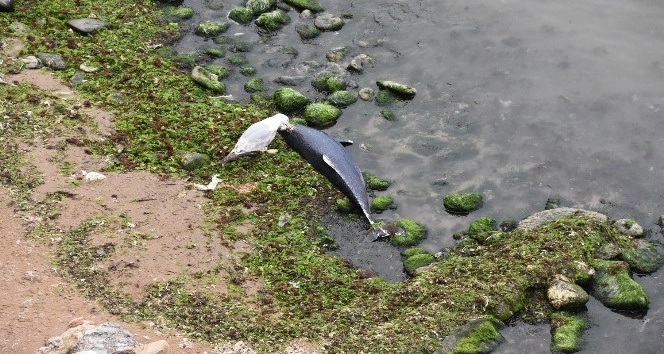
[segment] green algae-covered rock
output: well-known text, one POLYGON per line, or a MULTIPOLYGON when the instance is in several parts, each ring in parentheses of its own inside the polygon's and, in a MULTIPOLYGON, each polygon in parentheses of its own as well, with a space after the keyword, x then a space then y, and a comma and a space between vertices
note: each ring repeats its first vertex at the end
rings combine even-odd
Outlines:
POLYGON ((216 75, 217 75, 218 79, 222 79, 227 78, 230 74, 228 70, 223 66, 219 65, 209 65, 205 67, 206 70, 216 75))
POLYGON ((191 54, 187 54, 183 53, 182 54, 178 54, 174 56, 171 60, 179 69, 184 71, 191 70, 196 66, 196 62, 194 58, 191 54))
POLYGON ((341 108, 349 106, 357 101, 357 95, 345 90, 339 90, 334 92, 327 97, 327 101, 333 105, 341 108))
POLYGON ((193 9, 188 7, 183 7, 165 6, 162 11, 167 20, 175 22, 184 20, 189 19, 193 17, 194 13, 193 9))
POLYGON ((301 11, 302 10, 309 10, 315 12, 320 12, 324 10, 323 8, 317 1, 313 0, 284 0, 284 2, 288 4, 301 11))
POLYGON ((416 90, 412 87, 392 81, 384 80, 380 80, 375 82, 380 89, 385 89, 390 91, 400 97, 407 99, 413 99, 416 94, 416 90))
POLYGON ((255 74, 256 73, 256 69, 252 66, 248 65, 245 65, 240 67, 240 73, 245 76, 251 76, 255 74))
POLYGON ((227 59, 228 63, 234 66, 241 66, 247 64, 247 59, 244 55, 238 54, 230 56, 227 59))
POLYGON ((308 98, 296 90, 291 88, 286 87, 275 90, 273 97, 275 104, 279 110, 285 113, 291 113, 299 110, 306 106, 309 102, 308 98))
POLYGON ((547 290, 547 298, 552 307, 558 310, 575 310, 580 308, 587 303, 589 299, 589 295, 583 288, 578 285, 573 283, 570 279, 562 275, 558 275, 552 281, 547 290))
POLYGON ((327 91, 331 93, 345 89, 347 85, 345 81, 339 77, 333 76, 328 78, 325 81, 325 86, 327 91))
POLYGON ((228 22, 216 20, 210 20, 199 23, 194 32, 197 35, 205 37, 215 37, 228 30, 230 26, 228 22))
POLYGON ((390 236, 390 242, 397 246, 414 246, 421 242, 426 236, 426 229, 421 225, 414 221, 407 219, 399 219, 394 222, 394 225, 400 228, 404 231, 402 235, 397 234, 390 236))
POLYGON ((403 250, 400 254, 402 258, 402 259, 406 259, 417 254, 430 254, 425 249, 418 247, 413 247, 403 250))
POLYGON ((291 21, 290 17, 283 10, 278 9, 271 12, 262 13, 255 21, 258 26, 266 30, 271 31, 279 30, 280 29, 291 21))
POLYGON ((457 193, 451 194, 445 196, 443 200, 443 204, 447 212, 453 214, 467 214, 473 211, 478 209, 482 206, 483 202, 481 194, 476 193, 457 193))
POLYGON ((504 341, 504 337, 499 333, 498 329, 503 326, 502 322, 492 317, 480 318, 471 321, 465 325, 452 331, 441 343, 441 348, 434 353, 438 354, 485 354, 490 353, 504 341))
POLYGON ((253 78, 249 80, 244 84, 244 88, 245 92, 250 93, 260 92, 265 91, 265 88, 264 83, 262 78, 253 78))
POLYGON ((396 121, 397 119, 395 113, 391 110, 381 110, 380 113, 381 116, 385 119, 389 121, 396 121))
POLYGON ((480 217, 471 223, 468 230, 468 236, 480 242, 484 241, 491 232, 496 231, 496 223, 495 219, 490 218, 486 217, 480 217))
POLYGON ((276 4, 276 0, 248 0, 245 5, 253 14, 255 16, 265 13, 271 10, 276 4))
POLYGON ((295 27, 296 31, 302 40, 307 40, 312 39, 317 37, 322 33, 319 29, 314 26, 310 24, 300 24, 295 27))
POLYGON ((647 310, 649 303, 649 298, 645 291, 640 284, 632 279, 629 266, 626 262, 617 261, 595 260, 593 266, 597 272, 591 284, 593 292, 596 298, 606 306, 613 309, 630 310, 647 310))
POLYGON ((654 272, 661 267, 664 262, 664 256, 658 252, 653 243, 644 239, 633 239, 628 244, 621 247, 621 259, 629 264, 632 270, 638 273, 645 274, 649 274, 654 272))
POLYGON ((378 196, 374 198, 373 198, 370 205, 370 209, 375 212, 380 213, 388 209, 392 209, 396 207, 395 206, 392 198, 388 196, 378 196))
POLYGON ((212 57, 216 58, 220 58, 225 56, 226 54, 225 50, 220 48, 207 48, 204 53, 212 57))
POLYGON ((375 96, 375 102, 377 106, 387 106, 394 102, 394 98, 393 94, 389 91, 387 90, 379 90, 377 94, 375 96))
POLYGON ((348 213, 352 211, 353 207, 353 206, 350 200, 346 198, 342 198, 340 199, 336 199, 335 204, 337 210, 343 213, 348 213))
POLYGON ((342 113, 340 109, 334 106, 324 103, 312 103, 307 105, 303 113, 303 118, 310 124, 317 126, 325 126, 333 123, 339 118, 342 113))
POLYGON ((192 171, 208 165, 210 160, 208 156, 204 154, 198 153, 191 153, 185 152, 180 154, 178 158, 178 162, 182 168, 188 171, 192 171))
POLYGON ((584 319, 579 316, 571 315, 561 312, 555 312, 550 315, 551 330, 552 334, 551 343, 551 350, 555 353, 573 353, 579 351, 581 347, 580 335, 586 327, 586 323, 584 319))
POLYGON ((426 253, 418 253, 406 258, 403 262, 404 271, 411 276, 414 275, 416 269, 423 267, 435 262, 435 258, 432 254, 426 253))
POLYGON ((232 20, 237 22, 241 24, 246 24, 250 23, 253 19, 253 13, 251 9, 244 7, 238 6, 230 10, 228 17, 232 20))
POLYGON ((200 66, 196 66, 192 71, 191 76, 192 80, 198 84, 216 93, 225 93, 225 87, 224 83, 219 81, 219 77, 215 74, 204 68, 200 66))
POLYGON ((366 171, 363 175, 366 185, 371 189, 377 191, 383 191, 387 190, 390 186, 391 182, 380 177, 367 172, 366 171))

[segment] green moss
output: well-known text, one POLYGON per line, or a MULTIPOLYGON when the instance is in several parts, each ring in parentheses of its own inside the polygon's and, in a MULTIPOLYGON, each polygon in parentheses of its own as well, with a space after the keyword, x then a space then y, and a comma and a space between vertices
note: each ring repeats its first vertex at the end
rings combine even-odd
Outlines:
POLYGON ((231 20, 235 21, 241 24, 246 24, 250 23, 253 19, 253 14, 252 10, 246 7, 235 7, 229 12, 228 16, 231 20))
POLYGON ((262 78, 253 78, 249 80, 244 84, 244 88, 245 92, 250 93, 260 92, 265 91, 265 87, 262 78))
POLYGON ((230 24, 228 22, 216 20, 207 20, 209 21, 204 21, 198 24, 194 31, 194 33, 200 36, 207 37, 215 37, 225 32, 230 28, 230 24))
POLYGON ((475 193, 456 193, 446 195, 443 200, 443 204, 447 212, 454 214, 467 214, 471 212, 480 208, 483 203, 481 194, 475 193))
POLYGON ((316 126, 326 126, 331 124, 335 122, 340 116, 342 112, 339 108, 325 103, 311 103, 305 107, 303 114, 303 118, 310 124, 316 126))
POLYGON ((644 239, 634 239, 623 243, 621 249, 620 258, 629 264, 633 271, 643 274, 649 274, 658 270, 664 262, 664 256, 658 252, 653 243, 644 239))
POLYGON ((404 271, 409 275, 413 275, 416 269, 426 266, 434 262, 436 258, 432 255, 427 253, 419 253, 406 258, 403 262, 404 271))
POLYGON ((374 212, 375 212, 379 213, 388 209, 392 209, 396 207, 395 206, 392 198, 388 196, 377 196, 371 200, 370 209, 374 212))
POLYGON ((225 87, 224 83, 219 81, 219 77, 207 69, 199 66, 196 66, 191 73, 191 77, 193 81, 202 86, 216 93, 225 93, 225 87))
POLYGON ((406 259, 412 256, 419 254, 429 254, 429 252, 422 248, 418 247, 413 247, 403 250, 400 254, 402 258, 402 259, 406 259))
POLYGON ((227 78, 230 74, 230 73, 224 66, 218 65, 209 65, 205 67, 206 70, 216 75, 218 79, 222 79, 227 78))
POLYGON ((210 56, 215 58, 219 58, 224 57, 226 53, 225 50, 224 50, 220 48, 207 48, 204 53, 210 56))
POLYGON ((246 6, 252 12, 255 17, 259 15, 267 12, 274 8, 276 4, 276 0, 247 0, 245 7, 246 6))
POLYGON ((303 108, 310 102, 308 98, 299 92, 294 89, 287 87, 275 90, 273 97, 275 104, 279 110, 285 113, 290 113, 298 111, 303 108))
POLYGON ((596 269, 597 273, 593 279, 592 286, 595 297, 606 306, 612 308, 626 310, 644 310, 648 308, 649 302, 648 296, 640 284, 633 280, 627 263, 616 261, 595 260, 592 265, 596 269))
POLYGON ((349 106, 357 101, 357 95, 345 90, 339 90, 334 92, 327 97, 327 101, 331 104, 335 106, 343 108, 349 106))
POLYGON ((320 12, 324 10, 323 8, 317 1, 313 0, 284 0, 284 2, 288 4, 301 11, 302 10, 310 10, 314 12, 320 12))
POLYGON ((486 217, 480 217, 471 223, 467 232, 468 236, 479 242, 483 242, 492 232, 496 231, 496 223, 495 219, 490 218, 486 217))
POLYGON ((394 97, 392 93, 390 91, 386 90, 379 90, 377 94, 375 96, 375 102, 377 106, 387 106, 393 103, 394 101, 394 97))
POLYGON ((366 184, 370 189, 378 191, 383 191, 387 190, 390 186, 391 182, 373 174, 365 172, 363 175, 366 184))
POLYGON ((317 37, 322 33, 319 29, 314 26, 310 24, 300 24, 295 27, 296 31, 302 40, 307 40, 312 39, 317 37))
POLYGON ((414 246, 421 242, 426 236, 426 229, 421 225, 414 221, 406 219, 399 219, 394 222, 395 225, 403 230, 403 234, 395 234, 390 237, 390 242, 395 245, 400 246, 414 246))
POLYGON ((268 31, 275 31, 280 29, 291 21, 290 17, 283 11, 278 9, 271 12, 263 13, 255 20, 256 25, 268 31))
POLYGON ((346 89, 346 85, 345 81, 340 78, 335 76, 331 76, 325 80, 325 87, 326 85, 327 92, 334 93, 338 91, 346 89))
POLYGON ((336 199, 335 204, 337 210, 343 213, 349 213, 353 210, 353 206, 349 199, 345 198, 340 198, 342 199, 336 199))
POLYGON ((505 340, 498 331, 498 327, 502 326, 501 322, 490 316, 489 318, 472 321, 469 324, 463 331, 453 348, 447 353, 460 354, 473 354, 490 353, 497 345, 505 340))
POLYGON ((234 66, 241 66, 247 64, 248 62, 245 56, 244 55, 236 54, 238 55, 233 55, 227 58, 229 64, 230 64, 234 66))
POLYGON ((253 75, 256 73, 256 69, 252 66, 246 65, 240 67, 240 72, 242 75, 249 76, 253 75))
POLYGON ((581 348, 581 343, 580 336, 586 326, 584 319, 578 316, 571 315, 561 312, 556 312, 551 314, 550 318, 552 333, 551 350, 555 353, 573 353, 579 351, 581 348))
POLYGON ((172 21, 181 21, 192 18, 194 14, 193 8, 185 7, 181 7, 167 6, 162 10, 167 20, 172 21))
POLYGON ((380 113, 383 118, 389 121, 395 121, 397 120, 396 116, 392 110, 381 110, 380 113))

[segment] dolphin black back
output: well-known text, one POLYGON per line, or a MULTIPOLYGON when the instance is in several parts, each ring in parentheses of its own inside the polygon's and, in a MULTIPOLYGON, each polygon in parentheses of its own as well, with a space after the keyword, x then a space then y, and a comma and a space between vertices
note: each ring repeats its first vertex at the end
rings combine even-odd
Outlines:
POLYGON ((365 215, 369 215, 368 199, 362 174, 350 155, 341 144, 324 132, 302 125, 293 124, 288 128, 278 131, 289 146, 296 151, 320 173, 327 178, 330 182, 353 202, 361 208, 365 215), (329 166, 323 159, 324 154, 336 166, 337 170, 329 166))

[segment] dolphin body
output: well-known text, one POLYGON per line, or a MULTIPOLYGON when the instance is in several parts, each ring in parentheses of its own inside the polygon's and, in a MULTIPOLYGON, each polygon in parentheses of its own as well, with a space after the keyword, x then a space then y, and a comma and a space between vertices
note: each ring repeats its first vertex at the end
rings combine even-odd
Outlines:
MULTIPOLYGON (((324 132, 302 125, 287 123, 279 127, 278 131, 288 145, 306 160, 320 173, 325 177, 339 190, 361 209, 365 217, 373 227, 374 223, 371 217, 367 193, 364 180, 360 170, 350 155, 341 144, 324 132)), ((390 235, 381 228, 377 228, 372 231, 374 240, 390 235)))

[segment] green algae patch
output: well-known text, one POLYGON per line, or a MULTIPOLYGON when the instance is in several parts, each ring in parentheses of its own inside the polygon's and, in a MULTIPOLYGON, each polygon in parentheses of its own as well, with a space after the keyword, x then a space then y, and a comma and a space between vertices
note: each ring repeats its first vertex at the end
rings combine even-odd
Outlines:
POLYGON ((426 236, 427 231, 423 226, 416 222, 412 220, 406 219, 399 219, 394 222, 394 225, 402 229, 404 231, 401 233, 395 234, 390 237, 390 242, 397 246, 414 246, 421 242, 426 236))
POLYGON ((256 25, 268 31, 275 31, 280 29, 284 26, 288 24, 291 20, 288 14, 281 10, 278 9, 271 12, 262 13, 255 21, 256 25))
POLYGON ((573 353, 579 351, 581 348, 581 342, 580 337, 583 331, 587 326, 586 321, 581 317, 576 315, 572 315, 562 312, 555 312, 551 314, 550 319, 552 336, 551 345, 551 349, 553 353, 573 353))
POLYGON ((380 80, 376 82, 376 83, 379 88, 383 90, 388 90, 393 93, 399 97, 402 97, 406 99, 413 99, 416 94, 416 89, 410 86, 399 83, 393 81, 385 80, 380 80))
POLYGON ((434 262, 436 258, 432 254, 426 253, 419 253, 408 257, 404 259, 403 263, 404 271, 408 274, 412 276, 415 272, 416 269, 426 266, 434 262))
POLYGON ((342 113, 341 109, 331 105, 325 103, 315 102, 306 106, 303 113, 303 117, 309 124, 320 127, 329 125, 335 122, 340 117, 342 113))
POLYGON ((306 106, 310 101, 308 98, 298 91, 294 89, 286 87, 278 89, 274 92, 273 99, 276 106, 279 110, 285 113, 292 113, 300 110, 306 106))
POLYGON ((652 242, 644 239, 634 239, 622 243, 620 258, 629 264, 632 270, 638 273, 645 274, 649 274, 658 270, 664 262, 664 256, 657 249, 652 242))
POLYGON ((446 354, 478 354, 489 353, 501 344, 504 340, 503 336, 499 333, 498 329, 503 326, 502 322, 492 317, 480 318, 471 321, 459 329, 454 331, 450 336, 446 337, 442 344, 440 349, 435 353, 446 354))
POLYGON ((366 184, 370 189, 378 191, 383 191, 387 190, 390 186, 391 182, 376 175, 364 171, 363 176, 366 184))
POLYGON ((215 37, 225 32, 230 28, 230 23, 223 21, 216 21, 210 20, 208 21, 204 21, 198 24, 194 31, 194 33, 200 36, 207 37, 215 37))
POLYGON ((237 6, 230 10, 228 17, 232 20, 237 22, 241 24, 246 24, 250 23, 253 19, 253 11, 246 7, 241 7, 237 6))
POLYGON ((261 78, 253 78, 249 80, 244 84, 244 88, 245 92, 250 93, 261 92, 266 90, 263 79, 261 78))
POLYGON ((495 219, 490 218, 486 217, 480 217, 471 223, 468 229, 467 233, 469 237, 479 242, 483 242, 487 238, 496 230, 496 223, 495 219))
POLYGON ((371 200, 370 207, 371 210, 375 212, 380 213, 386 210, 391 209, 395 209, 396 207, 392 198, 388 196, 377 196, 371 200))
POLYGON ((313 0, 284 0, 284 2, 288 4, 301 11, 304 10, 309 10, 315 12, 320 12, 324 10, 324 9, 317 1, 313 0))
POLYGON ((226 90, 224 82, 219 81, 220 77, 208 69, 200 66, 197 66, 193 68, 191 75, 191 79, 195 82, 203 87, 208 89, 216 93, 224 94, 226 90))
POLYGON ((483 204, 483 200, 481 195, 477 193, 456 193, 446 195, 443 200, 443 205, 447 212, 453 214, 459 214, 464 215, 476 210, 480 208, 483 204))
POLYGON ((625 310, 648 310, 649 299, 647 294, 640 284, 632 279, 630 269, 628 263, 617 261, 613 261, 595 260, 592 264, 597 272, 592 282, 592 287, 595 297, 606 306, 610 308, 625 310))

